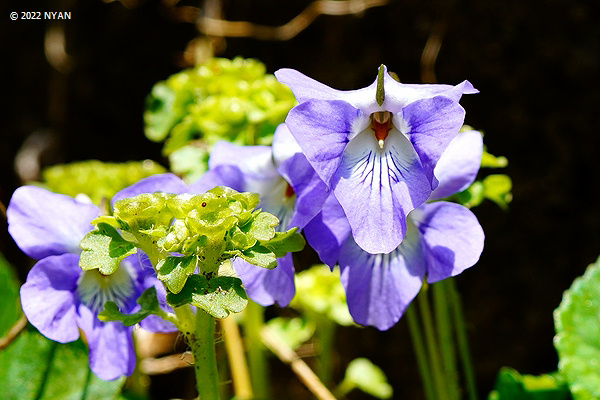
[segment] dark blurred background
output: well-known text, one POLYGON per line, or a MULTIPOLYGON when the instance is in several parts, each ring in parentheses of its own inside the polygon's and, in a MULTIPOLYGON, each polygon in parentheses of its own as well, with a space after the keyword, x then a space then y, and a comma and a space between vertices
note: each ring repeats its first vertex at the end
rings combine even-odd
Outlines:
MULTIPOLYGON (((513 201, 506 213, 490 201, 474 209, 486 233, 486 246, 479 263, 456 279, 462 296, 481 396, 491 391, 499 367, 511 366, 523 373, 539 374, 556 370, 558 360, 552 344, 554 329, 552 313, 561 301, 562 293, 600 254, 600 210, 598 206, 600 127, 600 2, 553 0, 512 2, 499 0, 391 1, 385 6, 371 8, 357 15, 320 16, 300 34, 286 41, 231 38, 214 40, 215 56, 255 58, 265 63, 270 74, 281 67, 294 68, 339 90, 363 87, 374 81, 379 64, 384 63, 404 82, 417 83, 433 79, 432 70, 439 83, 455 84, 468 78, 482 93, 463 97, 461 102, 467 111, 466 123, 485 132, 485 142, 491 153, 508 157, 510 165, 504 171, 513 179, 513 201), (427 42, 441 45, 434 69, 422 72, 422 55, 427 42)), ((190 65, 196 47, 189 44, 201 34, 192 21, 203 1, 134 0, 105 2, 99 0, 11 1, 2 5, 0 32, 3 107, 0 128, 0 199, 5 206, 21 181, 14 168, 16 155, 25 147, 24 158, 42 149, 41 166, 92 158, 107 161, 154 159, 165 163, 160 154, 161 146, 144 138, 142 115, 145 99, 153 84, 190 65), (11 11, 71 11, 71 21, 10 21, 11 11)), ((345 365, 355 357, 366 356, 385 370, 398 398, 423 398, 406 323, 403 319, 393 328, 383 334, 373 329, 341 328, 338 337, 338 381, 345 365)), ((207 0, 204 14, 272 26, 286 24, 311 2, 307 0, 207 0)), ((23 280, 30 264, 15 246, 2 224, 0 250, 19 269, 23 280)), ((284 399, 289 390, 302 390, 291 373, 274 359, 271 363, 282 377, 274 381, 274 392, 284 399)))

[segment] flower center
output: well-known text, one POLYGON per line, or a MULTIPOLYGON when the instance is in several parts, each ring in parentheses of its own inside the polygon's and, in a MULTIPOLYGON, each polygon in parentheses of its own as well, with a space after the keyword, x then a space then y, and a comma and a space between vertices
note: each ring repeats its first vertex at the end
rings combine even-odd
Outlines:
POLYGON ((98 313, 104 309, 104 304, 108 301, 112 301, 116 303, 122 311, 134 293, 132 278, 129 273, 126 265, 123 262, 120 267, 111 275, 103 275, 97 270, 91 270, 83 271, 77 290, 83 303, 90 308, 93 312, 98 313))
POLYGON ((287 185, 285 192, 285 197, 288 198, 292 197, 295 193, 293 188, 288 182, 287 185))
POLYGON ((371 128, 374 132, 376 138, 381 149, 383 149, 384 142, 392 128, 392 124, 391 113, 388 111, 380 111, 372 114, 372 119, 371 128))

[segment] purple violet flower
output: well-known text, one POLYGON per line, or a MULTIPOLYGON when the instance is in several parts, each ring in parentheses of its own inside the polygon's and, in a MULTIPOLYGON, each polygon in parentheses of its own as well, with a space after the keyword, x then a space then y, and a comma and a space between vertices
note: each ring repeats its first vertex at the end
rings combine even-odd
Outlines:
MULTIPOLYGON (((219 184, 226 184, 239 191, 257 192, 262 198, 258 207, 279 217, 280 223, 276 229, 282 231, 297 227, 301 229, 320 211, 323 203, 329 194, 325 185, 301 152, 298 145, 286 126, 282 124, 276 130, 272 146, 239 146, 223 141, 216 144, 209 160, 209 170, 205 176, 212 174, 225 175, 223 168, 238 168, 238 181, 234 183, 230 180, 219 184)), ((295 294, 293 255, 289 254, 278 260, 278 266, 272 270, 257 267, 241 259, 234 259, 233 264, 251 299, 264 306, 277 302, 281 306, 287 306, 295 294)))
POLYGON ((425 202, 438 184, 433 171, 442 153, 462 127, 465 111, 458 103, 463 93, 478 93, 467 80, 456 86, 442 85, 420 85, 402 84, 394 80, 382 66, 378 79, 366 88, 350 91, 335 90, 292 69, 281 69, 275 73, 277 79, 291 88, 300 104, 289 112, 286 123, 309 162, 334 194, 344 211, 357 244, 369 253, 388 253, 396 249, 405 237, 407 228, 406 215, 425 202))
POLYGON ((308 242, 317 251, 323 261, 333 268, 337 261, 340 265, 342 282, 345 288, 350 312, 357 323, 374 326, 381 330, 389 329, 400 319, 407 307, 417 294, 426 278, 430 284, 458 274, 476 263, 483 249, 484 233, 474 214, 462 205, 438 200, 466 189, 474 180, 480 167, 483 145, 481 134, 475 130, 457 135, 441 156, 434 171, 439 184, 426 203, 410 212, 407 219, 407 231, 403 242, 389 253, 371 253, 364 250, 357 244, 351 233, 349 221, 344 215, 344 211, 333 195, 326 201, 322 211, 303 229, 308 242))
MULTIPOLYGON (((154 275, 152 267, 142 268, 141 255, 133 255, 126 258, 114 274, 105 276, 94 270, 84 271, 79 267, 80 241, 94 227, 89 223, 101 213, 96 205, 32 186, 22 186, 14 192, 7 210, 8 230, 19 247, 30 257, 39 260, 30 271, 20 291, 23 310, 29 321, 46 337, 61 343, 71 342, 79 338, 79 328, 84 332, 90 349, 89 358, 91 370, 101 379, 110 380, 133 373, 136 361, 132 335, 133 328, 124 326, 121 322, 100 322, 96 316, 103 310, 106 301, 113 301, 125 312, 134 312, 138 306, 136 300, 143 291, 152 286, 156 287, 161 304, 166 305, 166 293, 162 285, 154 275)), ((168 332, 177 330, 173 325, 156 316, 151 316, 139 323, 143 328, 157 332, 168 332)))

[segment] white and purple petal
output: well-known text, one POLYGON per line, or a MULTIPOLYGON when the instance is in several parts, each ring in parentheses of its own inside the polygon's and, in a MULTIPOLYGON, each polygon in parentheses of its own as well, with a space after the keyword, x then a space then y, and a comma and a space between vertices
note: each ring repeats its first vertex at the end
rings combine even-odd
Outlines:
POLYGON ((53 340, 63 343, 74 341, 80 336, 76 320, 76 311, 78 303, 76 292, 78 280, 82 272, 78 264, 79 256, 75 254, 63 254, 61 255, 49 256, 37 262, 28 274, 26 282, 22 285, 20 292, 22 307, 27 318, 43 335, 53 340))
POLYGON ((29 256, 36 259, 40 259, 52 255, 80 252, 79 243, 86 233, 94 229, 90 222, 99 215, 100 211, 95 205, 78 201, 68 196, 50 192, 44 189, 32 186, 22 186, 15 191, 7 208, 8 230, 19 247, 29 256))
POLYGON ((331 178, 338 168, 341 161, 343 152, 351 137, 367 128, 369 123, 369 118, 360 111, 344 101, 333 101, 311 100, 298 105, 291 110, 286 119, 286 124, 301 148, 306 157, 323 181, 329 185, 331 178))
POLYGON ((439 159, 434 170, 434 174, 439 182, 438 186, 430 196, 429 200, 441 199, 462 191, 468 188, 474 181, 480 168, 483 151, 483 139, 481 133, 477 131, 466 131, 468 132, 459 133, 450 143, 439 159))
POLYGON ((419 159, 408 139, 398 131, 392 130, 386 138, 384 148, 380 148, 375 137, 368 128, 352 139, 344 151, 341 162, 331 181, 335 196, 343 208, 350 224, 355 241, 362 248, 371 253, 389 253, 397 247, 403 239, 406 231, 406 215, 427 200, 431 192, 431 188, 419 159))
POLYGON ((275 165, 278 166, 286 160, 290 158, 295 154, 303 152, 300 147, 284 122, 277 127, 273 138, 272 149, 272 155, 275 165))
POLYGON ((294 269, 291 252, 284 257, 277 259, 278 264, 276 268, 271 270, 253 265, 241 259, 237 258, 233 260, 233 265, 236 271, 243 283, 249 297, 254 301, 264 306, 267 306, 276 303, 282 307, 287 306, 295 295, 294 273, 294 269))
POLYGON ((397 323, 410 303, 420 290, 426 271, 419 235, 414 226, 411 226, 405 239, 399 247, 386 254, 371 254, 363 251, 350 237, 345 243, 340 254, 341 279, 345 288, 349 310, 355 321, 360 324, 374 326, 380 330, 387 330, 397 323))
POLYGON ((351 229, 346 216, 341 206, 334 195, 331 193, 323 205, 322 211, 309 222, 303 229, 307 241, 310 245, 318 254, 322 262, 326 264, 332 269, 337 263, 341 247, 351 233, 351 229))
POLYGON ((427 278, 430 283, 436 282, 458 274, 475 264, 479 260, 484 244, 484 233, 475 215, 467 208, 459 204, 440 201, 429 204, 425 204, 415 211, 409 216, 418 228, 421 235, 421 239, 427 264, 427 278))
POLYGON ((302 74, 294 69, 281 69, 275 72, 277 79, 290 87, 299 103, 303 103, 312 99, 323 100, 342 100, 361 110, 364 114, 370 114, 379 111, 389 111, 397 114, 402 108, 415 101, 442 95, 458 102, 463 94, 479 93, 467 80, 455 86, 439 84, 403 84, 397 81, 387 72, 387 68, 384 65, 384 102, 381 106, 376 102, 377 80, 367 87, 362 89, 346 91, 334 89, 302 74))
POLYGON ((245 176, 259 180, 263 180, 272 178, 278 175, 278 174, 272 159, 272 151, 270 146, 241 146, 225 141, 221 141, 216 143, 209 159, 209 170, 221 165, 230 165, 237 166, 245 176))
POLYGON ((437 96, 432 98, 416 101, 405 107, 402 111, 402 121, 397 121, 401 116, 395 116, 394 121, 408 137, 420 159, 427 177, 431 183, 432 190, 437 187, 438 182, 434 175, 434 168, 442 154, 452 140, 458 133, 464 121, 465 111, 458 103, 446 97, 437 96))

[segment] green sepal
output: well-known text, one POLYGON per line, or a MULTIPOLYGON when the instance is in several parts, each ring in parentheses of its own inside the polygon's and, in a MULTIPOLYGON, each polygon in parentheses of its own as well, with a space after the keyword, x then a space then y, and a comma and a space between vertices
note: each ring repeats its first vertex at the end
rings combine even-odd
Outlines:
POLYGON ((376 93, 376 100, 378 105, 381 106, 383 105, 385 97, 384 84, 384 79, 385 67, 382 63, 378 70, 377 82, 376 93))
POLYGON ((248 301, 246 293, 239 278, 224 276, 209 279, 205 276, 196 274, 189 277, 183 289, 178 293, 167 293, 167 302, 174 307, 178 307, 186 304, 190 304, 200 308, 215 318, 225 318, 232 312, 241 312, 246 306, 248 301))
POLYGON ((269 249, 278 258, 284 257, 288 252, 297 252, 302 250, 306 243, 304 237, 298 232, 298 228, 295 227, 285 232, 277 232, 273 238, 267 241, 261 241, 260 244, 269 249))
POLYGON ((174 293, 179 293, 183 288, 189 276, 193 274, 197 264, 197 256, 184 256, 180 257, 174 256, 169 256, 159 262, 157 266, 156 265, 158 279, 165 284, 170 291, 174 293))
POLYGON ((137 299, 137 303, 142 307, 138 312, 131 314, 127 314, 121 313, 118 306, 114 302, 110 301, 106 302, 104 306, 104 310, 98 314, 98 319, 105 322, 112 321, 120 321, 127 326, 132 326, 140 322, 149 315, 156 313, 161 310, 160 309, 155 287, 152 286, 143 292, 141 296, 137 299))
POLYGON ((137 249, 134 244, 129 242, 122 238, 118 232, 110 225, 106 223, 99 223, 97 230, 90 232, 84 236, 80 243, 82 250, 79 262, 79 266, 84 270, 98 269, 104 275, 109 275, 115 272, 124 258, 135 253, 137 249))

